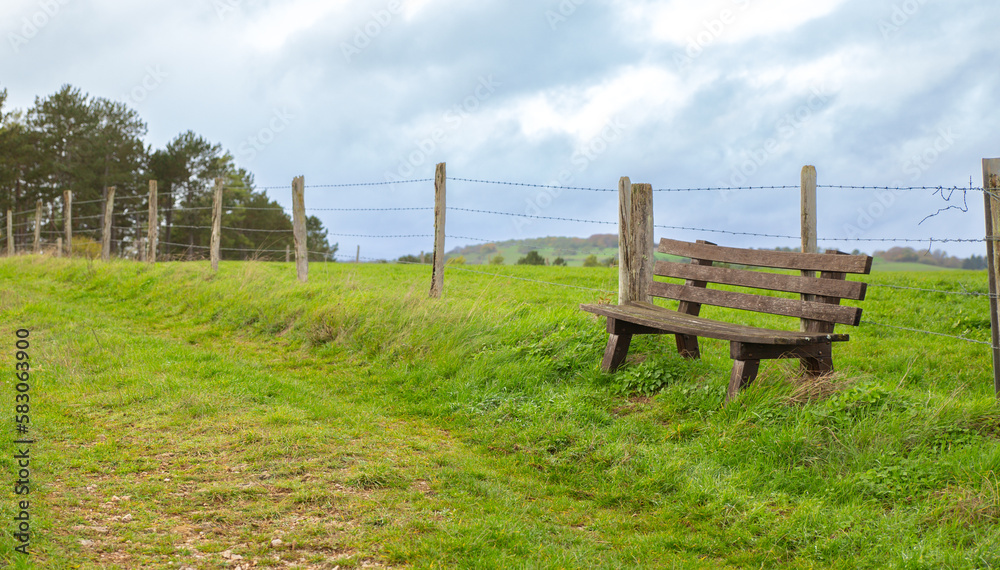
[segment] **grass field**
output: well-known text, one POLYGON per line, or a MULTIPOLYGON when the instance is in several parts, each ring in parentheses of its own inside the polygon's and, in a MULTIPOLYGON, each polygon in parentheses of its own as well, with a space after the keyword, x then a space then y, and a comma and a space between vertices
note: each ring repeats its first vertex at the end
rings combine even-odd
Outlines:
MULTIPOLYGON (((597 369, 606 339, 603 324, 576 306, 613 295, 448 269, 444 299, 428 300, 429 266, 315 264, 308 285, 296 283, 292 264, 223 262, 217 276, 203 263, 146 265, 26 258, 0 260, 0 367, 5 371, 0 428, 14 434, 15 330, 30 330, 32 556, 14 555, 15 467, 12 437, 0 439, 2 472, 0 566, 51 568, 314 568, 397 567, 436 568, 769 568, 987 568, 1000 566, 1000 410, 993 396, 989 347, 869 324, 851 330, 852 340, 834 347, 837 376, 818 382, 800 379, 792 362, 762 364, 762 377, 732 405, 721 407, 730 368, 727 343, 703 339, 703 360, 687 361, 674 354, 671 337, 637 339, 627 367, 612 376, 597 369)), ((986 298, 875 287, 862 305, 869 321, 989 340, 986 298)), ((473 269, 599 289, 615 289, 618 277, 612 268, 508 267, 473 269)), ((985 292, 986 272, 875 273, 870 283, 960 291, 985 292)), ((754 317, 755 325, 798 327, 789 319, 754 317)))

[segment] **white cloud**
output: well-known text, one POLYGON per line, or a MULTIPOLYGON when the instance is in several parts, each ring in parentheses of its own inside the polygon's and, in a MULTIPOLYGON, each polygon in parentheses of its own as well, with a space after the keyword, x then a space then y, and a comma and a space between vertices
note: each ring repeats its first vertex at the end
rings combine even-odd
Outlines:
POLYGON ((646 37, 656 41, 680 45, 685 45, 694 42, 704 47, 714 43, 736 43, 759 37, 792 31, 805 23, 828 15, 847 0, 813 0, 806 2, 799 0, 711 0, 703 2, 685 2, 678 0, 662 3, 647 3, 641 4, 620 0, 618 4, 630 25, 645 33, 646 37))

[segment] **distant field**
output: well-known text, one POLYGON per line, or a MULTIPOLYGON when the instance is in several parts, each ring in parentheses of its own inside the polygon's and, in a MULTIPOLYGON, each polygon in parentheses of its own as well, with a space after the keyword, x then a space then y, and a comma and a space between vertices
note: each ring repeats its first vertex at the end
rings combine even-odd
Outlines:
POLYGON ((872 267, 873 271, 886 272, 912 271, 916 272, 939 271, 949 271, 945 268, 930 265, 912 262, 886 262, 876 260, 872 267))
MULTIPOLYGON (((14 330, 31 332, 32 545, 31 565, 13 556, 15 450, 10 437, 0 438, 0 516, 8 525, 0 541, 0 566, 50 568, 362 568, 988 568, 1000 565, 1000 410, 993 396, 990 347, 870 324, 843 328, 853 339, 834 348, 837 376, 821 381, 801 379, 793 362, 765 362, 760 380, 728 407, 722 407, 731 364, 727 343, 703 339, 701 361, 678 358, 671 337, 637 337, 629 362, 615 375, 598 369, 606 338, 604 323, 577 309, 580 303, 613 300, 618 274, 609 268, 476 267, 483 275, 447 269, 443 299, 428 300, 429 266, 387 264, 313 264, 308 284, 297 283, 293 264, 225 261, 214 275, 206 263, 100 263, 23 257, 0 260, 0 369, 6 370, 0 430, 14 434, 14 330), (524 279, 596 289, 563 288, 524 279)), ((866 322, 922 329, 988 342, 990 331, 986 298, 878 287, 888 285, 966 292, 985 292, 986 272, 877 272, 863 304, 866 322)), ((792 319, 753 316, 753 325, 798 328, 792 319)), ((726 313, 706 306, 704 315, 720 317, 726 313)))

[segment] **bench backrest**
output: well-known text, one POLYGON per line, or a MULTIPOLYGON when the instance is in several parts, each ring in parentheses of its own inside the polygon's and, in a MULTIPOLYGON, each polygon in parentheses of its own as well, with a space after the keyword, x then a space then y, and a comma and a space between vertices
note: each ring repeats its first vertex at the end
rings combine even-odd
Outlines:
POLYGON ((686 279, 684 285, 654 281, 649 290, 651 295, 680 301, 679 311, 697 316, 702 304, 801 318, 807 332, 832 332, 835 324, 859 325, 861 317, 861 308, 839 305, 841 299, 864 300, 867 284, 845 280, 847 274, 869 274, 873 258, 865 255, 850 255, 835 251, 815 254, 722 247, 703 240, 695 243, 666 239, 661 239, 658 252, 691 259, 690 263, 659 261, 655 263, 654 276, 686 279), (763 295, 758 292, 738 292, 707 288, 708 282, 754 289, 802 294, 801 300, 763 295), (800 270, 801 276, 755 270, 715 266, 715 262, 760 268, 800 270))

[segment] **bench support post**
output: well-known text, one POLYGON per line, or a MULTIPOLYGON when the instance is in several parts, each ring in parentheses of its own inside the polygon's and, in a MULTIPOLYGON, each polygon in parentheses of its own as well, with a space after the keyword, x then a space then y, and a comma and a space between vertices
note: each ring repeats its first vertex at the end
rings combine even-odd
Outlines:
POLYGON ((726 396, 726 403, 735 398, 742 389, 754 381, 758 373, 760 360, 735 360, 733 366, 730 380, 726 396))
POLYGON ((633 334, 611 334, 606 347, 601 367, 604 372, 613 372, 625 361, 633 334))

